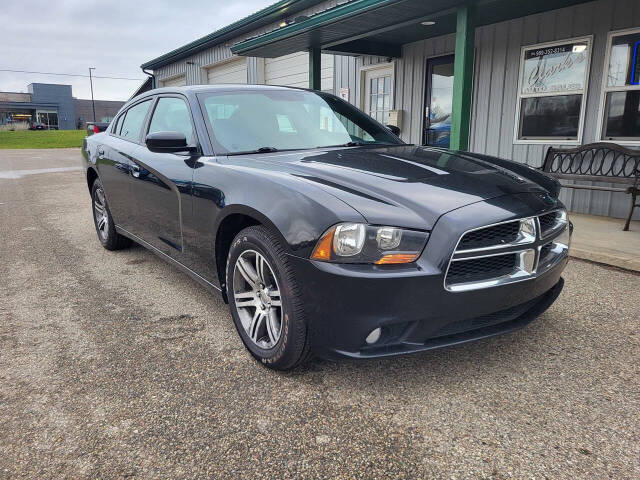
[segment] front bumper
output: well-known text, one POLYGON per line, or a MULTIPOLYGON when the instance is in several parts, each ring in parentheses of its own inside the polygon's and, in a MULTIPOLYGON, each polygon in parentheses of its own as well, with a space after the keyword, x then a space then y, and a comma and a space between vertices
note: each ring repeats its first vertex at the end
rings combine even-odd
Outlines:
POLYGON ((490 289, 451 294, 443 289, 441 275, 417 275, 406 272, 378 272, 370 277, 355 269, 345 272, 333 265, 296 258, 294 262, 299 278, 303 278, 303 294, 312 348, 318 355, 329 358, 337 357, 368 358, 410 353, 457 344, 508 332, 525 326, 546 310, 557 298, 563 287, 561 273, 567 262, 567 257, 543 275, 533 279, 490 289), (374 328, 382 328, 382 338, 372 346, 367 345, 365 339, 374 328))
MULTIPOLYGON (((312 348, 319 356, 330 357, 369 358, 417 352, 475 340, 511 331, 526 326, 547 309, 557 298, 563 287, 562 273, 568 261, 568 254, 559 257, 552 266, 534 277, 513 283, 475 290, 451 292, 444 288, 444 277, 456 240, 470 223, 462 220, 462 216, 470 215, 483 224, 489 224, 496 219, 478 215, 478 208, 485 213, 490 209, 485 205, 481 207, 466 207, 443 217, 433 230, 425 251, 415 264, 382 266, 327 263, 291 256, 291 260, 301 284, 312 348), (381 338, 370 346, 365 339, 376 327, 381 329, 381 338)), ((515 218, 531 214, 525 210, 512 212, 515 218)), ((504 205, 496 205, 496 215, 504 214, 504 205)))

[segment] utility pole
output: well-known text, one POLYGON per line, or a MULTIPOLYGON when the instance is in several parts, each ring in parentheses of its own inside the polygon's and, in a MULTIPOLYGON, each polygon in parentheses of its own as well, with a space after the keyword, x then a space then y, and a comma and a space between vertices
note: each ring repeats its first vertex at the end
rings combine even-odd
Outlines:
POLYGON ((89 70, 90 81, 91 91, 91 96, 93 115, 93 121, 95 125, 96 119, 95 107, 93 90, 92 77, 92 70, 96 68, 94 67, 90 67, 89 70))

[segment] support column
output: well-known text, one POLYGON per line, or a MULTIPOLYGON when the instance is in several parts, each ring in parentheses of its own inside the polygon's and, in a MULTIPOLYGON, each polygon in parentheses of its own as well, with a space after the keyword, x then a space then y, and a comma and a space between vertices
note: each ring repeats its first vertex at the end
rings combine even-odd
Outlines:
POLYGON ((321 90, 321 50, 318 48, 309 48, 309 88, 315 90, 321 90))
POLYGON ((474 12, 471 6, 465 5, 458 8, 455 50, 453 98, 451 126, 450 149, 468 151, 471 114, 475 38, 474 12))

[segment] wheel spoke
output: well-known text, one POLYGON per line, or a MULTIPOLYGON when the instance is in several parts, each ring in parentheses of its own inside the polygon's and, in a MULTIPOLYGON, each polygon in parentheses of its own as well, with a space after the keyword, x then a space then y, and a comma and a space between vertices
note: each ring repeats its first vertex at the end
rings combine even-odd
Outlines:
POLYGON ((279 328, 276 322, 277 322, 276 314, 274 310, 270 309, 267 315, 266 324, 268 337, 272 345, 276 345, 275 344, 279 338, 279 328))
POLYGON ((236 306, 239 308, 256 307, 256 303, 255 298, 238 299, 237 295, 236 297, 236 306))
POLYGON ((244 292, 234 292, 234 298, 238 299, 253 298, 254 298, 254 293, 251 291, 248 291, 244 292))
POLYGON ((248 330, 248 334, 253 341, 257 343, 258 339, 257 337, 259 329, 265 316, 262 310, 256 308, 253 318, 248 330))
POLYGON ((96 200, 94 203, 94 207, 97 212, 101 214, 105 213, 104 212, 104 208, 102 204, 101 204, 96 200))
POLYGON ((265 262, 264 258, 260 255, 256 253, 256 270, 259 281, 264 285, 266 285, 267 284, 265 276, 265 262))
POLYGON ((281 303, 280 294, 279 290, 273 290, 269 292, 269 296, 271 299, 271 306, 274 307, 281 307, 281 303))
POLYGON ((251 265, 243 258, 239 258, 237 264, 238 269, 241 274, 244 278, 253 288, 257 287, 258 278, 257 274, 251 265))
POLYGON ((99 220, 98 225, 98 229, 102 231, 105 229, 106 219, 104 216, 99 220))

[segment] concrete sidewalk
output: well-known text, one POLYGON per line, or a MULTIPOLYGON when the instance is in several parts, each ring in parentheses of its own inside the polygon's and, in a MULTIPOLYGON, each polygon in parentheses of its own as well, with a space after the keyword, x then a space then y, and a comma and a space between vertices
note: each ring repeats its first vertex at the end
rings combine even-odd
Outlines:
POLYGON ((635 271, 640 271, 640 221, 633 221, 628 232, 622 231, 624 220, 601 216, 570 213, 569 218, 574 224, 574 233, 570 251, 570 255, 574 257, 593 261, 635 271))

